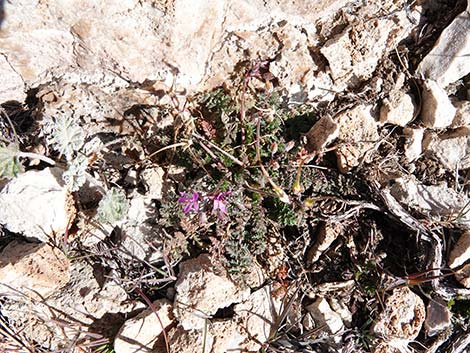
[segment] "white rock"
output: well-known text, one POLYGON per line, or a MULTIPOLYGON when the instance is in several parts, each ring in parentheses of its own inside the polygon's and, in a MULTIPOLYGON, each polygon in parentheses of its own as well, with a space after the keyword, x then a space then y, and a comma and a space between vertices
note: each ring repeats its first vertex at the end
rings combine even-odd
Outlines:
POLYGON ((234 303, 240 302, 249 296, 249 288, 242 289, 240 285, 233 282, 228 276, 223 267, 217 268, 211 259, 207 254, 203 254, 196 258, 181 263, 179 276, 175 286, 176 290, 174 315, 185 330, 198 329, 203 329, 205 324, 205 319, 216 313, 219 309, 227 307, 234 303))
POLYGON ((447 306, 436 301, 433 299, 429 301, 426 310, 426 317, 424 325, 427 335, 431 337, 435 335, 444 330, 451 325, 452 314, 447 306))
POLYGON ((134 192, 131 197, 128 210, 125 218, 122 223, 123 239, 120 246, 123 250, 122 255, 125 258, 142 259, 151 262, 159 261, 162 257, 160 249, 156 247, 157 243, 155 240, 159 234, 157 229, 149 221, 153 212, 153 205, 151 199, 136 192, 134 192))
POLYGON ((402 340, 409 342, 413 340, 418 336, 425 319, 425 307, 421 298, 415 294, 407 287, 404 287, 395 289, 385 302, 385 307, 378 317, 371 329, 372 332, 388 341, 395 339, 399 341, 402 340))
POLYGON ((70 278, 70 265, 69 261, 61 251, 46 244, 34 244, 15 241, 9 243, 3 250, 0 255, 0 291, 3 293, 10 293, 17 294, 15 290, 28 296, 37 297, 36 292, 43 297, 47 297, 67 284, 70 278))
POLYGON ((456 81, 470 72, 470 62, 468 58, 470 55, 470 23, 469 19, 470 13, 468 9, 455 18, 451 24, 443 31, 434 47, 422 61, 418 67, 417 72, 427 79, 431 79, 437 82, 444 87, 451 83, 456 81))
POLYGON ((427 186, 419 183, 412 178, 408 179, 400 178, 396 179, 390 190, 391 194, 403 205, 438 220, 442 218, 449 219, 464 223, 469 221, 464 214, 460 220, 455 220, 464 206, 467 204, 468 200, 466 196, 451 189, 445 186, 427 186))
POLYGON ((402 131, 405 137, 405 157, 408 162, 413 162, 421 156, 422 152, 422 143, 425 129, 421 128, 406 128, 402 131))
POLYGON ((329 116, 325 116, 315 123, 306 135, 308 144, 307 148, 312 151, 317 152, 321 152, 323 148, 333 141, 338 137, 339 133, 339 125, 335 122, 329 116))
POLYGON ((449 255, 449 259, 448 264, 450 268, 455 268, 463 264, 470 259, 470 231, 465 231, 459 238, 457 242, 449 255))
POLYGON ((359 105, 340 114, 335 119, 339 125, 339 130, 338 139, 340 143, 335 151, 339 170, 344 173, 348 171, 359 164, 363 159, 366 160, 366 154, 374 148, 376 142, 379 138, 377 123, 372 114, 372 106, 359 105))
POLYGON ((6 57, 0 55, 0 77, 2 77, 2 84, 0 87, 0 102, 6 102, 4 101, 14 100, 19 102, 23 102, 26 97, 24 82, 21 76, 12 68, 8 62, 6 57))
POLYGON ((421 118, 424 125, 429 128, 445 128, 451 125, 457 110, 452 104, 445 91, 435 81, 427 80, 424 83, 422 93, 422 103, 421 118))
POLYGON ((384 99, 380 111, 380 122, 383 124, 387 123, 396 125, 404 127, 413 120, 416 110, 416 106, 413 97, 409 94, 402 91, 393 92, 389 98, 384 99))
POLYGON ((160 167, 156 167, 151 169, 146 169, 141 173, 141 177, 148 189, 146 196, 152 199, 160 200, 162 197, 163 181, 163 177, 165 173, 164 169, 160 167))
POLYGON ((342 225, 339 223, 322 223, 318 232, 316 241, 312 247, 308 252, 306 260, 307 264, 312 264, 318 260, 323 252, 328 249, 333 242, 342 232, 342 225))
POLYGON ((423 142, 426 147, 426 153, 431 155, 438 159, 445 168, 453 172, 470 168, 470 128, 461 128, 451 132, 438 135, 428 135, 423 142))
POLYGON ((62 184, 61 175, 61 171, 57 168, 47 168, 41 171, 29 171, 20 175, 16 178, 11 180, 0 192, 0 223, 12 232, 21 233, 25 236, 35 238, 45 242, 51 239, 56 240, 60 239, 70 225, 75 215, 75 210, 73 198, 62 184))
POLYGON ((145 310, 134 318, 127 320, 121 328, 116 337, 114 343, 114 349, 116 353, 127 353, 131 352, 148 353, 155 353, 154 347, 163 331, 174 322, 174 318, 172 312, 173 307, 168 300, 158 300, 153 303, 156 313, 150 308, 145 310))
POLYGON ((315 321, 316 327, 321 327, 325 324, 325 330, 334 335, 344 329, 344 325, 340 315, 332 310, 327 300, 323 297, 319 297, 315 302, 306 307, 306 309, 311 316, 314 321, 315 321))

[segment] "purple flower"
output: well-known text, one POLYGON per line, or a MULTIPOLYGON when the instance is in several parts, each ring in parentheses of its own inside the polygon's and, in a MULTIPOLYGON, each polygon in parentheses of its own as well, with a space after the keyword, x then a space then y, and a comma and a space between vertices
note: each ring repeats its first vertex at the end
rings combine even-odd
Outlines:
POLYGON ((212 197, 213 203, 213 212, 217 213, 220 218, 226 217, 227 213, 227 208, 225 204, 226 200, 226 198, 232 193, 229 191, 225 192, 219 192, 214 196, 212 197))
POLYGON ((199 203, 200 197, 198 193, 196 192, 191 193, 193 194, 188 194, 184 192, 180 192, 181 197, 176 201, 184 205, 183 211, 186 215, 187 214, 193 210, 196 214, 199 210, 199 203))

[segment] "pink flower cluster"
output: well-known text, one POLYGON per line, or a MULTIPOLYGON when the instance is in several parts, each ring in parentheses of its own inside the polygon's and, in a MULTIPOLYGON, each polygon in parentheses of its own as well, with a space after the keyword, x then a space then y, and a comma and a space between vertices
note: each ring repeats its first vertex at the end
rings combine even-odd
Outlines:
POLYGON ((228 191, 224 192, 218 192, 208 195, 204 197, 197 192, 187 193, 182 191, 177 201, 183 206, 183 211, 186 215, 192 212, 197 213, 207 207, 212 208, 212 212, 220 218, 224 218, 228 214, 226 202, 228 197, 231 193, 232 192, 228 191))

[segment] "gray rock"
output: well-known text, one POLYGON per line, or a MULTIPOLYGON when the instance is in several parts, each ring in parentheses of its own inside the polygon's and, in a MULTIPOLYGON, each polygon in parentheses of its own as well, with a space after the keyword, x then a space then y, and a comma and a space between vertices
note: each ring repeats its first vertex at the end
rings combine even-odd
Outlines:
POLYGON ((467 59, 470 55, 470 13, 468 9, 455 18, 451 24, 443 31, 434 47, 423 60, 419 66, 417 72, 427 79, 431 79, 438 82, 443 87, 451 83, 456 81, 470 72, 470 60, 467 59))
POLYGON ((468 223, 467 215, 460 215, 460 213, 467 203, 468 199, 465 195, 445 186, 427 186, 419 183, 413 179, 406 179, 400 178, 396 179, 390 190, 391 194, 403 205, 430 217, 437 220, 444 219, 457 222, 464 224, 468 223))
POLYGON ((451 132, 437 135, 429 134, 423 142, 426 148, 426 153, 431 155, 438 159, 445 168, 453 172, 470 168, 470 128, 461 128, 451 132))
POLYGON ((447 328, 451 325, 451 320, 452 314, 446 305, 442 304, 435 300, 431 299, 427 306, 426 311, 426 317, 424 325, 426 332, 430 337, 434 336, 447 328))

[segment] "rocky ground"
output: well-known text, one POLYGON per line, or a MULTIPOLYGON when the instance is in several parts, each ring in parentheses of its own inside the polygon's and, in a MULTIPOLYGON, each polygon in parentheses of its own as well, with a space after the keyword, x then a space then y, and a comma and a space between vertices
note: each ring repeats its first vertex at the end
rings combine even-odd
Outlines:
POLYGON ((92 352, 96 353, 241 352, 466 352, 470 346, 470 99, 470 6, 464 0, 380 1, 195 0, 57 1, 20 0, 0 3, 0 352, 92 352))

